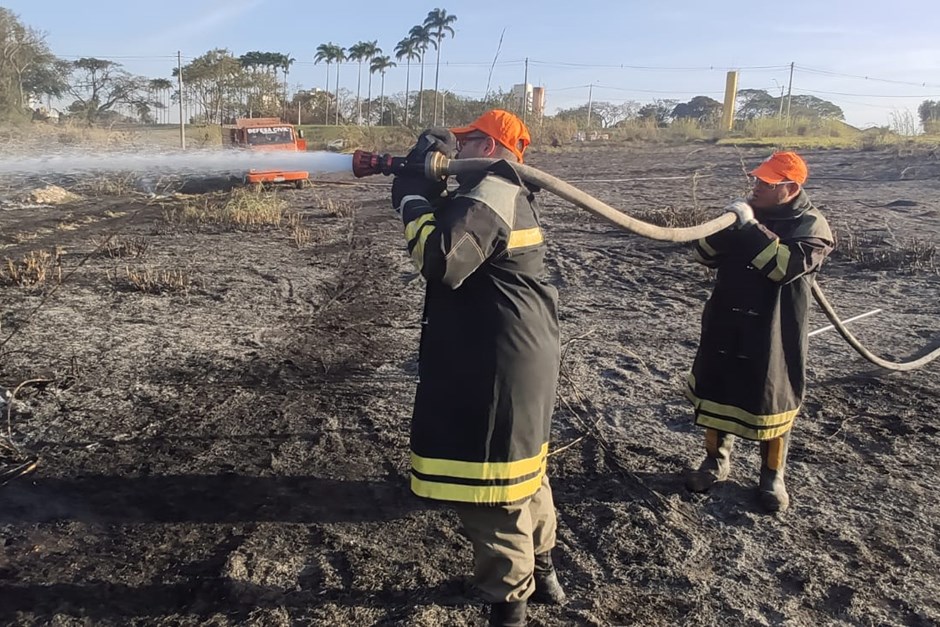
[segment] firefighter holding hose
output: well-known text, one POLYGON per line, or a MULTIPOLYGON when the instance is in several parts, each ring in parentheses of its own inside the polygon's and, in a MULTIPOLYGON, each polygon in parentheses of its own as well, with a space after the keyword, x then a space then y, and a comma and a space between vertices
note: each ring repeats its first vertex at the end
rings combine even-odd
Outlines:
POLYGON ((411 490, 418 496, 452 504, 474 549, 474 586, 490 606, 490 625, 525 625, 527 601, 557 604, 566 601, 552 562, 551 552, 555 544, 556 516, 546 468, 550 428, 558 378, 560 355, 556 289, 545 280, 546 245, 534 189, 523 182, 509 163, 521 162, 530 138, 526 126, 514 114, 492 109, 464 128, 425 130, 406 159, 420 171, 429 152, 438 151, 447 157, 500 159, 480 172, 458 176, 458 187, 448 193, 445 179, 433 180, 409 174, 397 175, 392 186, 392 204, 403 220, 408 253, 427 283, 419 355, 419 378, 411 425, 411 490))
POLYGON ((827 222, 802 188, 809 174, 804 159, 792 152, 776 152, 751 172, 755 183, 749 199, 734 201, 724 209, 738 215, 734 226, 699 240, 694 248, 697 261, 717 270, 716 285, 703 311, 701 337, 686 392, 694 407, 696 424, 705 428, 706 457, 698 469, 687 474, 686 485, 690 491, 703 492, 729 477, 731 452, 736 436, 760 442, 761 463, 757 496, 768 512, 784 511, 790 502, 784 479, 791 430, 804 396, 808 313, 815 276, 834 244, 827 222))

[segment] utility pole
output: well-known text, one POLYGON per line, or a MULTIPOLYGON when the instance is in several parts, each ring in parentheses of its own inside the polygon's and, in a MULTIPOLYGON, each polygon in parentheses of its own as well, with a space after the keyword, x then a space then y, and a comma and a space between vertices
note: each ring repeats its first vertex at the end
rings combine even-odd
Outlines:
POLYGON ((593 81, 589 86, 589 97, 587 115, 587 128, 590 129, 591 121, 592 104, 593 96, 593 81))
POLYGON ((733 129, 735 108, 735 103, 737 92, 738 71, 732 70, 727 72, 724 102, 722 109, 721 128, 721 132, 729 132, 733 129))
POLYGON ((792 89, 794 66, 794 62, 791 62, 790 67, 789 81, 787 97, 786 125, 786 129, 788 132, 790 125, 791 102, 792 98, 792 89))
POLYGON ((182 150, 186 149, 185 140, 185 126, 183 110, 183 86, 181 62, 181 52, 178 50, 178 79, 179 101, 180 129, 180 145, 182 150))
POLYGON ((525 61, 525 67, 523 87, 522 102, 522 119, 524 123, 527 121, 528 99, 528 59, 526 56, 525 61))

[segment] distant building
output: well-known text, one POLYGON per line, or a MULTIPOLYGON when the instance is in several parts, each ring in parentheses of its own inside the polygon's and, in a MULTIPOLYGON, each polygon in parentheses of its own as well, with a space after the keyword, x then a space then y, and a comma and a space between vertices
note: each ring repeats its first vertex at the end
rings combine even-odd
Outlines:
POLYGON ((546 92, 544 87, 538 86, 540 87, 533 87, 532 94, 532 112, 535 117, 540 119, 544 115, 545 107, 545 94, 546 92))

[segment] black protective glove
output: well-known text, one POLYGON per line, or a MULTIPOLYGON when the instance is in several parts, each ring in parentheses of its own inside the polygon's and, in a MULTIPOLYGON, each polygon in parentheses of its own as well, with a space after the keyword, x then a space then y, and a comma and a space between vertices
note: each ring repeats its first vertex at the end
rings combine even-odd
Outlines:
MULTIPOLYGON (((428 154, 432 152, 439 152, 448 158, 454 158, 457 151, 457 142, 456 137, 449 129, 441 127, 428 128, 420 134, 416 143, 405 158, 411 164, 423 165, 428 154)), ((392 205, 396 211, 400 210, 402 199, 409 195, 417 195, 432 201, 440 197, 446 191, 446 177, 436 181, 430 180, 420 175, 409 173, 395 176, 392 186, 392 205)))
POLYGON ((409 163, 419 163, 423 164, 428 153, 436 151, 439 152, 449 159, 453 159, 456 155, 457 151, 457 141, 456 137, 448 128, 442 127, 432 127, 424 130, 419 136, 414 146, 406 157, 409 163))
POLYGON ((432 202, 442 196, 446 189, 446 179, 434 181, 422 176, 405 174, 394 177, 392 185, 391 194, 392 206, 396 211, 400 211, 403 198, 414 195, 420 196, 432 202))

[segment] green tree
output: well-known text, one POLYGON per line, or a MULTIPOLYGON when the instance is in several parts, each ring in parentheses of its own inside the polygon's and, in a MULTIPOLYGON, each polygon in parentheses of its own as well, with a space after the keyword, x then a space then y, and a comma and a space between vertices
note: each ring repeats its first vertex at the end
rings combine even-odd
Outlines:
POLYGON ((0 116, 21 115, 25 113, 31 99, 43 96, 61 96, 66 92, 67 86, 66 78, 71 69, 69 64, 54 57, 50 52, 41 34, 33 29, 24 25, 17 16, 6 8, 0 7, 0 116))
POLYGON ((716 122, 720 119, 722 108, 722 104, 718 101, 706 96, 697 96, 685 103, 680 103, 675 106, 671 113, 672 118, 677 119, 691 119, 706 124, 710 124, 716 122))
POLYGON ((918 106, 918 114, 923 127, 926 133, 935 133, 940 131, 940 101, 929 100, 925 100, 918 106))
POLYGON ((434 91, 435 97, 433 112, 433 121, 434 125, 438 125, 438 99, 437 95, 439 91, 439 74, 441 47, 442 41, 445 34, 450 34, 451 38, 455 35, 455 31, 451 25, 458 20, 455 15, 449 15, 445 9, 436 8, 428 13, 423 23, 435 40, 436 56, 435 79, 434 91))
POLYGON ((801 94, 792 96, 792 100, 790 103, 790 115, 803 117, 844 120, 844 113, 840 107, 829 101, 810 95, 801 94))
MULTIPOLYGON (((244 85, 243 67, 240 59, 235 57, 226 49, 213 49, 194 59, 182 68, 182 82, 188 98, 200 108, 199 118, 206 124, 221 124, 229 115, 232 110, 238 108, 239 95, 244 85)), ((277 87, 277 79, 265 71, 267 90, 263 93, 272 94, 271 89, 277 87)), ((172 76, 177 76, 179 72, 175 67, 172 76)), ((269 107, 274 103, 268 102, 269 107)))
POLYGON ((764 90, 754 89, 742 89, 737 92, 736 99, 736 118, 746 120, 751 120, 757 118, 771 117, 780 115, 783 102, 781 98, 774 97, 764 90))
MULTIPOLYGON (((602 128, 609 128, 637 115, 638 107, 637 103, 630 101, 618 104, 605 101, 595 101, 590 104, 590 114, 593 127, 593 121, 599 122, 602 128)), ((586 103, 579 106, 558 111, 555 116, 558 120, 573 121, 580 127, 587 127, 589 105, 586 103)))
POLYGON ((672 116, 672 112, 676 105, 676 100, 660 99, 640 107, 636 115, 641 119, 653 121, 657 126, 662 127, 667 126, 672 116))
POLYGON ((811 95, 795 95, 789 99, 785 96, 777 97, 770 95, 766 90, 750 89, 743 89, 738 91, 736 100, 737 118, 747 120, 785 115, 818 119, 843 119, 844 115, 842 109, 833 103, 811 95))
POLYGON ((116 107, 125 105, 140 111, 142 106, 150 105, 147 99, 148 80, 142 77, 134 76, 123 70, 121 64, 108 60, 93 58, 82 58, 71 63, 71 71, 66 91, 74 99, 68 108, 70 113, 90 124, 96 123, 100 119, 116 112, 116 107))
POLYGON ((370 64, 370 75, 377 72, 381 74, 380 108, 379 125, 384 125, 386 110, 384 92, 385 76, 386 72, 389 68, 396 67, 397 64, 391 60, 389 56, 382 56, 381 55, 373 58, 370 64))
POLYGON ((395 53, 396 57, 399 61, 406 59, 406 86, 403 110, 404 110, 404 118, 403 123, 407 126, 409 119, 410 72, 410 65, 413 60, 419 60, 421 56, 418 42, 412 37, 407 37, 398 42, 395 48, 395 53))

